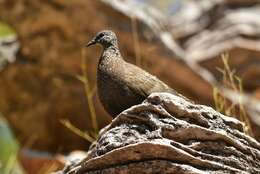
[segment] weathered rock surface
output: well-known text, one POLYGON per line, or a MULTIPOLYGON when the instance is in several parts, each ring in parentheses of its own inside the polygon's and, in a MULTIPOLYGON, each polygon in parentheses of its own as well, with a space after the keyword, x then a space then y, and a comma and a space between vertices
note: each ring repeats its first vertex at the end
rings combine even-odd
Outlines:
POLYGON ((255 140, 244 133, 242 123, 236 119, 220 114, 210 107, 191 103, 177 96, 167 93, 152 93, 142 104, 131 107, 120 114, 106 127, 101 131, 98 140, 91 147, 86 158, 78 164, 69 167, 62 173, 73 174, 89 174, 100 173, 104 174, 115 173, 119 174, 124 173, 144 173, 148 174, 153 173, 234 173, 260 173, 260 144, 255 140))

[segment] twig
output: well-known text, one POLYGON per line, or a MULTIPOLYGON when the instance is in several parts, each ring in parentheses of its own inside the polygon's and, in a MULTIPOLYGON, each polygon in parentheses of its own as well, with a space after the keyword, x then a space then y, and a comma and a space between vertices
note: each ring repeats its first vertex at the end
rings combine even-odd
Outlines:
POLYGON ((77 135, 92 143, 93 142, 96 140, 88 134, 90 133, 84 132, 82 131, 73 125, 71 123, 69 120, 63 119, 65 120, 60 120, 61 123, 66 127, 77 135))

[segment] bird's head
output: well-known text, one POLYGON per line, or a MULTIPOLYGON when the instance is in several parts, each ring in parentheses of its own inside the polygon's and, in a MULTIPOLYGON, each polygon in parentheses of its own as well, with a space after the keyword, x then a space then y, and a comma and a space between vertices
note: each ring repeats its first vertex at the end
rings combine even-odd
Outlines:
POLYGON ((117 38, 114 32, 110 30, 105 30, 98 32, 96 36, 90 41, 87 43, 86 47, 96 44, 100 44, 104 47, 115 46, 117 46, 117 38))

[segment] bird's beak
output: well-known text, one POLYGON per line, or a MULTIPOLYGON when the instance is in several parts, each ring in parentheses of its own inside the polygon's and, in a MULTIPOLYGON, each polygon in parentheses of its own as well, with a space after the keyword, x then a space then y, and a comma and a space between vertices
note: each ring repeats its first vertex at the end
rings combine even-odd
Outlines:
POLYGON ((90 41, 84 46, 88 47, 94 44, 96 44, 96 43, 95 39, 94 39, 90 41))

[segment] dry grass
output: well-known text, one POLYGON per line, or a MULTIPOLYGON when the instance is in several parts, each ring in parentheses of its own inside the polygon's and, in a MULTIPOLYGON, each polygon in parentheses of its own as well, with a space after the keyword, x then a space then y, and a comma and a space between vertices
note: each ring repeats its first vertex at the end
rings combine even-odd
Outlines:
MULTIPOLYGON (((237 114, 237 119, 245 123, 245 131, 248 135, 253 136, 252 128, 249 119, 242 102, 242 98, 240 96, 238 99, 238 103, 233 103, 229 101, 217 87, 213 87, 213 94, 216 110, 227 115, 232 116, 236 116, 237 114)), ((235 74, 235 70, 230 68, 228 61, 229 57, 228 54, 221 55, 224 67, 223 69, 218 68, 218 69, 222 74, 223 75, 222 82, 225 88, 231 89, 235 91, 236 93, 243 94, 242 80, 235 74)))
POLYGON ((88 106, 90 112, 90 116, 92 128, 92 130, 89 130, 84 132, 73 125, 71 124, 69 120, 61 120, 61 123, 66 127, 77 135, 88 141, 92 143, 93 142, 95 141, 98 135, 99 130, 98 125, 96 113, 95 108, 93 102, 94 88, 92 91, 90 88, 89 82, 87 74, 87 63, 86 50, 82 49, 81 52, 81 59, 82 59, 81 63, 82 75, 77 76, 77 80, 78 79, 83 83, 86 97, 87 98, 88 106))
POLYGON ((91 136, 92 135, 88 132, 84 132, 78 128, 71 124, 72 123, 68 120, 64 119, 65 120, 61 120, 61 123, 70 130, 77 135, 81 137, 89 142, 91 142, 91 143, 95 141, 95 138, 91 136))
POLYGON ((90 112, 92 126, 95 133, 98 133, 99 130, 97 120, 96 114, 93 102, 93 92, 94 90, 91 91, 87 74, 87 65, 86 50, 84 49, 82 49, 81 54, 81 60, 82 58, 81 66, 83 75, 78 77, 78 78, 84 85, 85 93, 88 103, 88 105, 90 112))

